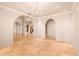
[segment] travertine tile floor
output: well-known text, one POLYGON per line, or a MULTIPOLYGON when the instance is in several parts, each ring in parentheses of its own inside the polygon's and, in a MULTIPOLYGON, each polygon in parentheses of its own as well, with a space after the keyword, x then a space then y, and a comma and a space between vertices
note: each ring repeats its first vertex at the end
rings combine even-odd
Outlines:
POLYGON ((45 55, 43 56, 53 56, 51 55, 58 56, 63 56, 63 55, 67 56, 72 55, 76 55, 76 53, 74 49, 71 44, 57 41, 52 39, 42 39, 44 40, 40 39, 31 37, 29 39, 28 37, 28 41, 25 37, 25 40, 20 40, 19 42, 15 42, 13 46, 9 47, 3 48, 0 49, 0 55, 5 55, 18 56, 29 56, 27 55, 31 56, 29 55, 34 56, 35 54, 35 56, 39 55, 38 56, 42 55, 41 56, 45 55))

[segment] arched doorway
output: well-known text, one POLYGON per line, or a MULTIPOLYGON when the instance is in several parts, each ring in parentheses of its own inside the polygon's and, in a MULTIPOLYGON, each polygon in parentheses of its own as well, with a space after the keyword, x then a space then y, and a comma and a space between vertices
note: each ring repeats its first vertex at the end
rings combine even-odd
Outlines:
POLYGON ((32 21, 28 20, 26 20, 25 23, 25 33, 24 31, 25 35, 26 37, 27 35, 27 39, 31 39, 29 38, 33 36, 33 25, 32 21))
POLYGON ((55 25, 56 25, 54 20, 52 19, 48 19, 46 22, 45 26, 46 26, 45 30, 46 29, 45 35, 46 33, 46 38, 53 39, 57 38, 56 37, 55 25))
POLYGON ((31 18, 28 17, 24 15, 23 16, 19 16, 16 20, 14 24, 14 33, 13 31, 14 38, 13 36, 14 42, 17 42, 21 40, 25 40, 30 39, 29 35, 30 37, 33 33, 33 23, 31 19, 31 18))

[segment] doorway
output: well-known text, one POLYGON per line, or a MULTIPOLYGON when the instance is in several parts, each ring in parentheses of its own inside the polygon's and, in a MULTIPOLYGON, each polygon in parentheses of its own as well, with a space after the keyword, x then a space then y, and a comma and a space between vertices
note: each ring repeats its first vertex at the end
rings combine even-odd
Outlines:
POLYGON ((29 39, 33 36, 33 25, 32 21, 26 21, 25 24, 25 37, 26 35, 28 40, 29 39))
POLYGON ((56 37, 55 25, 56 25, 54 20, 52 19, 48 19, 46 22, 45 27, 46 25, 46 33, 45 31, 46 38, 53 39, 57 38, 56 37))
POLYGON ((14 24, 14 26, 13 30, 14 28, 13 35, 14 42, 18 42, 18 41, 30 39, 30 35, 31 37, 33 33, 33 23, 31 19, 31 18, 28 17, 24 15, 23 16, 19 16, 16 20, 14 24))

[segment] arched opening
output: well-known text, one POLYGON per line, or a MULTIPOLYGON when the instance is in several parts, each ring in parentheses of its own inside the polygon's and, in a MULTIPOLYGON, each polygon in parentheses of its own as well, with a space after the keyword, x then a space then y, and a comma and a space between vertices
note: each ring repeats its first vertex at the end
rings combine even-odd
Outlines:
POLYGON ((14 28, 12 29, 14 29, 13 33, 14 37, 13 35, 14 42, 18 42, 18 41, 30 39, 31 38, 28 36, 32 36, 33 32, 33 23, 31 19, 31 18, 28 17, 24 15, 23 16, 19 16, 16 20, 14 24, 14 28))
POLYGON ((46 28, 45 37, 51 39, 55 39, 56 37, 55 25, 56 25, 54 20, 52 19, 48 19, 46 22, 45 26, 46 26, 45 30, 46 28))

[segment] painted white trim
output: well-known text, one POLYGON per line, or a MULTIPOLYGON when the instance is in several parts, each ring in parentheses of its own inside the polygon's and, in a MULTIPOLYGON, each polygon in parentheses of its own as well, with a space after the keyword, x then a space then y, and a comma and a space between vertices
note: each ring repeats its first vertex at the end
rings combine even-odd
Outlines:
MULTIPOLYGON (((0 5, 0 7, 8 10, 14 12, 24 15, 28 16, 29 17, 34 17, 36 16, 31 16, 21 12, 8 7, 0 5)), ((64 11, 66 12, 56 13, 58 14, 48 15, 51 16, 56 16, 65 14, 72 13, 72 11, 64 11)), ((41 16, 44 17, 49 17, 47 16, 41 16)))
POLYGON ((61 15, 66 14, 72 13, 72 11, 67 11, 63 12, 51 15, 47 16, 42 16, 45 17, 57 16, 61 15))
POLYGON ((55 14, 51 16, 56 16, 66 14, 72 13, 72 11, 65 11, 67 12, 63 12, 56 14, 55 14))
POLYGON ((31 16, 26 14, 13 9, 5 6, 0 5, 0 7, 13 12, 17 13, 28 16, 29 17, 33 17, 31 16))

